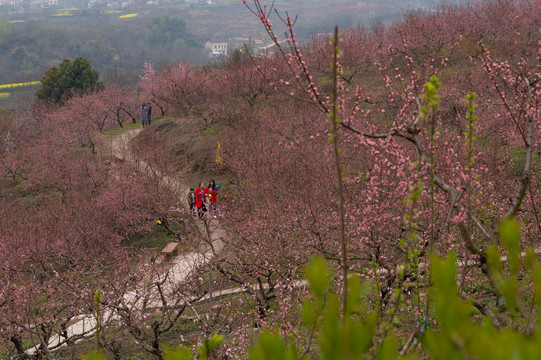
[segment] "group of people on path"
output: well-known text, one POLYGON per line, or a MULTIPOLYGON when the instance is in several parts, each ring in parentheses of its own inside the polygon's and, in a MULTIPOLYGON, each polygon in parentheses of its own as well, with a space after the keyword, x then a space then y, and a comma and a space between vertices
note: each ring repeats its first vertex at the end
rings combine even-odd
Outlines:
POLYGON ((142 123, 144 129, 147 126, 151 125, 151 114, 152 108, 150 104, 150 103, 145 104, 144 102, 141 106, 140 111, 140 120, 142 123))
MULTIPOLYGON (((221 186, 215 184, 215 181, 211 179, 207 188, 201 181, 197 189, 191 188, 187 196, 188 203, 190 211, 194 216, 197 208, 199 219, 203 219, 203 214, 209 210, 215 219, 216 217, 217 192, 221 186)), ((152 108, 150 103, 143 103, 140 108, 140 120, 144 128, 147 126, 151 125, 151 114, 152 108)))
POLYGON ((191 188, 187 196, 188 204, 191 212, 194 216, 197 208, 197 211, 199 219, 203 219, 203 214, 209 210, 215 219, 216 215, 217 194, 220 187, 219 185, 216 185, 214 180, 210 180, 208 187, 204 187, 202 181, 197 189, 191 188))

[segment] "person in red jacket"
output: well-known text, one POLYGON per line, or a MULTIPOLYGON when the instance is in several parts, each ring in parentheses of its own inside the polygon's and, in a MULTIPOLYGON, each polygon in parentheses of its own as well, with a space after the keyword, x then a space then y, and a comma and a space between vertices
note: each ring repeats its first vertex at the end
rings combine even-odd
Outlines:
MULTIPOLYGON (((210 182, 208 188, 210 203, 210 211, 216 211, 217 195, 217 191, 218 189, 216 185, 214 180, 210 180, 210 182)), ((214 218, 216 218, 216 216, 214 213, 214 218)))
POLYGON ((208 193, 208 189, 204 187, 203 183, 200 183, 199 187, 195 190, 196 202, 196 206, 198 210, 199 217, 201 220, 205 211, 206 213, 206 205, 208 193))

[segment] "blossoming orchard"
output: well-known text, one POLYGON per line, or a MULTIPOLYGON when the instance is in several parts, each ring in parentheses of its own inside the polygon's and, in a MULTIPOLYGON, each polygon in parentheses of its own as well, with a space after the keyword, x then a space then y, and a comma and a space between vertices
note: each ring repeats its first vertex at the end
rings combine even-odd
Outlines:
POLYGON ((336 28, 331 37, 300 41, 295 34, 297 18, 269 2, 239 0, 275 44, 268 52, 254 55, 247 49, 238 56, 206 66, 178 63, 158 68, 148 61, 136 87, 115 85, 74 97, 61 106, 37 102, 28 111, 2 116, 0 158, 2 189, 0 202, 0 358, 61 359, 71 357, 166 359, 336 359, 363 358, 482 359, 537 358, 541 350, 539 319, 541 279, 540 251, 541 145, 541 1, 477 1, 459 5, 442 5, 429 12, 413 11, 388 27, 378 23, 346 29, 336 28), (186 207, 186 193, 210 177, 221 184, 216 213, 197 220, 186 207), (154 108, 152 124, 142 129, 137 118, 141 102, 154 108), (178 252, 169 263, 163 255, 164 246, 176 240, 178 252))

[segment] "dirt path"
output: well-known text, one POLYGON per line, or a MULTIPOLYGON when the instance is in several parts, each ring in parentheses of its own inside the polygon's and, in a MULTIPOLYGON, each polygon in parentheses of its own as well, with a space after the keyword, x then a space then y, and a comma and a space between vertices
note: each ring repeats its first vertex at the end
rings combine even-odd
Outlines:
MULTIPOLYGON (((149 166, 143 162, 136 158, 129 148, 129 142, 140 133, 143 129, 135 129, 123 133, 115 137, 111 143, 113 156, 118 159, 127 161, 143 171, 149 166)), ((199 221, 197 223, 200 233, 208 237, 211 241, 216 252, 220 252, 223 247, 223 243, 222 239, 226 232, 221 228, 218 220, 214 219, 208 218, 206 224, 199 221)), ((179 204, 187 210, 185 198, 189 190, 189 187, 184 176, 164 176, 164 184, 179 195, 179 204)))
MULTIPOLYGON (((208 219, 206 223, 196 220, 200 233, 210 239, 214 252, 209 245, 202 246, 200 252, 195 252, 179 255, 173 259, 174 265, 166 272, 157 276, 167 278, 167 282, 164 290, 173 292, 173 288, 184 281, 198 268, 210 261, 214 255, 222 250, 224 246, 223 238, 226 232, 221 228, 219 221, 215 219, 208 219)), ((48 346, 54 350, 67 344, 69 339, 75 337, 90 337, 94 334, 96 327, 96 320, 92 314, 80 314, 74 323, 69 326, 66 330, 67 337, 57 333, 49 339, 48 346)), ((129 148, 130 141, 140 133, 143 129, 136 129, 122 133, 111 140, 111 152, 115 158, 125 161, 142 170, 148 169, 148 165, 136 158, 129 148)), ((181 206, 186 207, 185 197, 190 187, 182 177, 166 176, 163 183, 178 195, 181 206)), ((134 292, 124 293, 123 302, 129 306, 138 307, 140 297, 134 292)), ((160 298, 157 293, 155 299, 145 306, 159 308, 161 302, 160 298)), ((111 310, 106 310, 103 318, 119 319, 111 310)), ((33 355, 38 351, 39 345, 25 350, 26 354, 33 355)), ((216 297, 225 295, 223 290, 212 295, 216 297)), ((206 301, 209 295, 200 301, 206 301)), ((232 293, 238 290, 228 290, 232 293)))

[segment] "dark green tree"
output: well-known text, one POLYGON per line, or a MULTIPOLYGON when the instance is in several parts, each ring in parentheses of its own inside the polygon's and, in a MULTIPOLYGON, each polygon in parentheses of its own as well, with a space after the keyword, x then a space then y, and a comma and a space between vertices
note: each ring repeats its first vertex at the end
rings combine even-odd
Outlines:
POLYGON ((41 80, 41 87, 36 93, 37 99, 62 105, 67 100, 77 94, 90 92, 94 90, 103 88, 103 83, 99 81, 99 72, 92 68, 89 60, 82 57, 77 57, 73 62, 69 59, 64 59, 62 63, 57 67, 53 66, 47 70, 41 80))
POLYGON ((152 22, 145 32, 146 41, 154 46, 157 45, 170 47, 177 39, 188 39, 190 34, 186 31, 186 23, 183 19, 175 18, 169 18, 167 15, 162 17, 153 17, 152 22))

